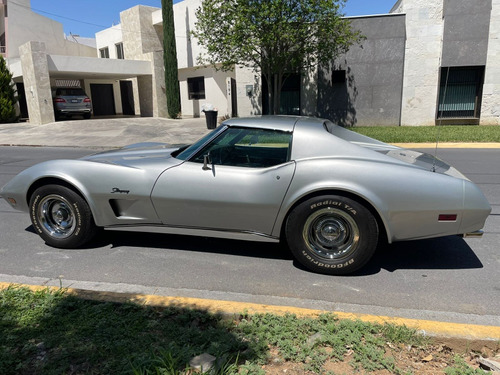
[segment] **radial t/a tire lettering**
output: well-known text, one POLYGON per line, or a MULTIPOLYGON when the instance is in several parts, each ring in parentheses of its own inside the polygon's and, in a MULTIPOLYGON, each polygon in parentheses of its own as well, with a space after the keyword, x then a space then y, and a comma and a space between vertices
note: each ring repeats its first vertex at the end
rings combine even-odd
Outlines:
POLYGON ((63 248, 76 248, 81 246, 92 239, 97 233, 97 228, 94 222, 91 211, 86 201, 78 194, 74 191, 66 187, 59 185, 45 185, 35 190, 30 200, 30 216, 34 229, 47 244, 54 247, 63 248))
POLYGON ((376 219, 368 209, 356 201, 342 196, 330 195, 311 198, 295 207, 288 217, 285 229, 286 239, 291 252, 299 262, 309 269, 316 272, 335 275, 342 275, 351 273, 365 265, 372 256, 377 246, 379 232, 376 219))

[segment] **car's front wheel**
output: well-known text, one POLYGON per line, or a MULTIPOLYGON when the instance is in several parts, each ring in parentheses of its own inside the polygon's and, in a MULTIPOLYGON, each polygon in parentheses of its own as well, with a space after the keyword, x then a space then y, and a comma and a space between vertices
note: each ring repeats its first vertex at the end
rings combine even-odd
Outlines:
POLYGON ((285 232, 288 245, 296 259, 307 268, 317 272, 335 275, 341 275, 351 273, 363 266, 372 256, 377 246, 378 238, 378 228, 377 221, 369 210, 358 202, 343 196, 330 195, 311 198, 295 207, 289 216, 286 223, 285 232))
POLYGON ((86 201, 78 194, 74 191, 64 186, 58 185, 45 185, 35 190, 30 200, 30 215, 32 223, 36 231, 48 245, 60 248, 76 248, 81 246, 92 239, 97 234, 97 228, 94 222, 91 211, 86 201))

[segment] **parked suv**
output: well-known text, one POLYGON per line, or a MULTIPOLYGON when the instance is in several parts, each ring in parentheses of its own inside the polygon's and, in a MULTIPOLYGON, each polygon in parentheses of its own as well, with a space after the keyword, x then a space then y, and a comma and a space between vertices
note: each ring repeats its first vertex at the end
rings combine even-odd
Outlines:
POLYGON ((65 116, 71 117, 71 115, 83 115, 84 119, 89 119, 91 116, 91 112, 92 108, 90 99, 82 88, 74 87, 58 87, 53 90, 53 102, 56 119, 64 115, 65 116))

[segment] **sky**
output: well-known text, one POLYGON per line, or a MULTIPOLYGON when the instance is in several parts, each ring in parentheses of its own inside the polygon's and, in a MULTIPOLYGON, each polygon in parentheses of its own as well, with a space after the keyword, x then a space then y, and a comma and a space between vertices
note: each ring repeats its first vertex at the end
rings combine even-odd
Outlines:
MULTIPOLYGON (((83 1, 65 0, 31 0, 31 6, 32 10, 42 15, 55 20, 63 24, 65 34, 72 34, 79 35, 83 37, 94 37, 97 32, 120 23, 120 12, 139 4, 157 7, 161 7, 161 0, 87 0, 83 1)), ((396 2, 396 0, 347 0, 344 12, 346 16, 353 16, 379 14, 388 13, 392 7, 396 2)), ((13 4, 17 0, 8 0, 13 4)), ((183 0, 174 0, 175 3, 183 0)))

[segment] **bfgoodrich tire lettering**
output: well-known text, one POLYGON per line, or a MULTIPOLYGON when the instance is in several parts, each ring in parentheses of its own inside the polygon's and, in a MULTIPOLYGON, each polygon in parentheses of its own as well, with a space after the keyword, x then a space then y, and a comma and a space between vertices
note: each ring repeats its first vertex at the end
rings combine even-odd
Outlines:
POLYGON ((39 188, 34 192, 30 200, 30 217, 34 228, 37 234, 49 245, 60 248, 77 248, 89 241, 96 235, 97 231, 89 206, 81 196, 72 190, 66 187, 58 185, 47 185, 39 188))
POLYGON ((368 209, 359 203, 346 197, 332 195, 311 198, 295 207, 288 217, 285 229, 288 245, 296 259, 306 267, 316 272, 338 275, 351 273, 363 266, 372 256, 377 246, 378 238, 378 228, 376 220, 368 209))

